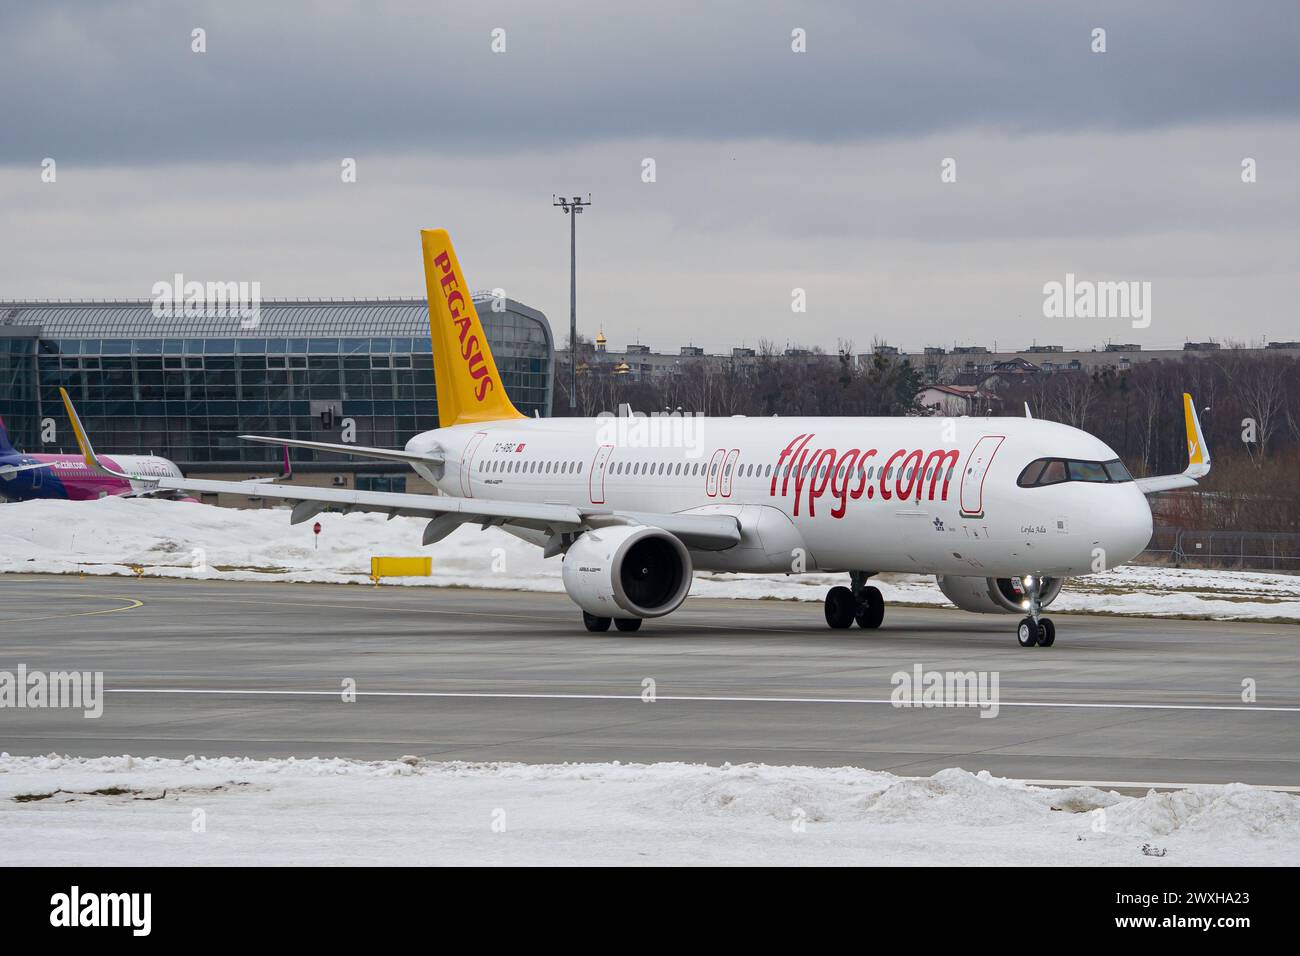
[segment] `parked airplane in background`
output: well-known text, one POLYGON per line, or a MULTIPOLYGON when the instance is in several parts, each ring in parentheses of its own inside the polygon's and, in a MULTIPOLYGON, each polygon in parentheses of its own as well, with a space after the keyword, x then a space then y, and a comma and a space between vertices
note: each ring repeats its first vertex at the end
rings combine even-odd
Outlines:
POLYGON ((140 476, 180 478, 181 472, 174 463, 162 457, 128 455, 102 459, 105 468, 98 469, 87 464, 80 454, 21 454, 13 448, 2 420, 0 418, 0 500, 19 501, 46 498, 80 500, 91 500, 113 495, 153 494, 159 492, 156 485, 139 483, 140 476))
MULTIPOLYGON (((329 507, 430 517, 423 544, 437 542, 463 523, 500 527, 562 558, 562 582, 591 630, 636 630, 644 618, 667 615, 686 599, 694 569, 739 572, 845 572, 850 586, 832 587, 825 599, 825 620, 833 628, 880 626, 885 612, 881 592, 866 582, 879 571, 935 573, 946 596, 966 611, 1024 613, 1016 633, 1021 646, 1053 645, 1056 627, 1040 611, 1056 597, 1064 579, 1129 562, 1147 546, 1153 524, 1145 494, 1192 485, 1209 471, 1209 457, 1189 395, 1183 397, 1190 466, 1182 474, 1133 480, 1110 447, 1079 429, 1031 418, 681 418, 680 440, 646 443, 636 436, 639 419, 525 418, 509 402, 447 232, 422 231, 440 428, 412 437, 403 451, 257 436, 246 439, 407 463, 438 488, 439 496, 298 487, 161 477, 148 480, 158 488, 277 497, 294 503, 290 521, 303 522, 329 507)), ((112 463, 97 458, 69 402, 68 411, 88 466, 124 477, 112 463)))

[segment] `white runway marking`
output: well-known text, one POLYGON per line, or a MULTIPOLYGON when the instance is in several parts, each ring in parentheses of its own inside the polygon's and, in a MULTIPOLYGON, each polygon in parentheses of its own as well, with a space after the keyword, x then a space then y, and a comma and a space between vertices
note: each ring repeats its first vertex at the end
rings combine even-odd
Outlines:
MULTIPOLYGON (((1026 779, 1022 781, 1025 785, 1052 788, 1093 787, 1100 789, 1163 790, 1186 790, 1190 788, 1202 786, 1224 786, 1221 784, 1106 781, 1060 780, 1051 779, 1045 780, 1026 779)), ((1250 784, 1253 789, 1290 793, 1300 793, 1300 786, 1250 784)))
MULTIPOLYGON (((1300 706, 1275 706, 1199 704, 1165 704, 1110 702, 1065 702, 1043 701, 1015 702, 999 701, 998 707, 1065 709, 1151 710, 1162 711, 1230 711, 1300 713, 1300 706)), ((786 704, 890 705, 903 709, 981 708, 979 703, 937 703, 931 707, 901 706, 891 699, 861 698, 735 696, 708 696, 655 694, 654 702, 684 702, 786 704)), ((537 700, 642 701, 640 693, 618 694, 416 691, 358 691, 351 692, 358 697, 510 699, 537 700)), ((343 690, 325 690, 182 688, 106 688, 104 693, 175 695, 341 697, 343 690)))

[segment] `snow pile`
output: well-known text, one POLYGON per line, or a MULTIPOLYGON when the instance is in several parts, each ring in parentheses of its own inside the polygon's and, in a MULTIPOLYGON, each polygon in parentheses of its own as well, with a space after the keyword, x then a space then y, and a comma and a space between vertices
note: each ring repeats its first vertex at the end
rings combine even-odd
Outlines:
POLYGON ((1214 833, 1248 838, 1254 836, 1267 837, 1290 832, 1300 832, 1300 798, 1278 792, 1264 791, 1241 784, 1234 784, 1223 787, 1196 787, 1177 792, 1150 794, 1142 800, 1116 806, 1110 816, 1110 823, 1119 831, 1167 836, 1176 833, 1214 833))
POLYGON ((317 758, 299 760, 19 757, 0 754, 0 840, 12 865, 281 864, 879 864, 1294 865, 1300 861, 1300 797, 1237 784, 1131 797, 1084 787, 1056 791, 954 768, 921 779, 851 768, 612 764, 523 765, 425 762, 413 757, 379 763, 317 758))
MULTIPOLYGON (((239 510, 160 500, 112 498, 93 502, 37 501, 0 507, 0 572, 131 574, 137 568, 151 576, 341 583, 365 583, 371 555, 433 555, 434 575, 391 582, 401 584, 562 591, 558 559, 544 560, 540 550, 498 529, 463 527, 427 550, 419 545, 426 520, 366 514, 321 513, 322 534, 315 541, 311 522, 292 526, 286 510, 239 510)), ((1300 620, 1300 575, 1127 566, 1102 574, 1072 579, 1051 610, 1242 619, 1300 620)), ((744 575, 700 573, 691 591, 694 596, 822 601, 829 586, 843 583, 843 575, 744 575)), ((947 606, 931 575, 885 575, 874 580, 889 603, 947 606)))

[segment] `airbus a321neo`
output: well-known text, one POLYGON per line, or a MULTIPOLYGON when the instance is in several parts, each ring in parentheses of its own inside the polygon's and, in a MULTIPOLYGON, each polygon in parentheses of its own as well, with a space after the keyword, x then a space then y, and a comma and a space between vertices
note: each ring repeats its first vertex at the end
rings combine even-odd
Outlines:
MULTIPOLYGON (((654 443, 620 440, 636 424, 606 417, 537 419, 523 416, 509 401, 447 231, 429 230, 422 237, 440 427, 411 437, 402 451, 260 436, 247 439, 406 463, 438 489, 439 495, 393 493, 150 477, 155 486, 197 493, 241 493, 290 501, 295 524, 331 508, 429 517, 422 543, 437 542, 464 523, 500 527, 561 559, 563 584, 590 630, 636 631, 643 619, 669 615, 687 598, 694 570, 762 573, 843 572, 847 583, 829 589, 824 606, 828 626, 878 628, 885 614, 881 592, 868 581, 881 571, 935 574, 943 593, 961 609, 1022 615, 1016 632, 1020 646, 1052 646, 1056 627, 1042 612, 1068 579, 1128 563, 1146 547, 1153 528, 1148 493, 1195 485, 1211 462, 1190 397, 1183 395, 1189 467, 1179 475, 1134 479, 1108 445, 1080 429, 1029 417, 704 418, 692 421, 692 440, 654 443)), ((68 409, 89 467, 120 476, 120 471, 95 456, 72 407, 68 409)))

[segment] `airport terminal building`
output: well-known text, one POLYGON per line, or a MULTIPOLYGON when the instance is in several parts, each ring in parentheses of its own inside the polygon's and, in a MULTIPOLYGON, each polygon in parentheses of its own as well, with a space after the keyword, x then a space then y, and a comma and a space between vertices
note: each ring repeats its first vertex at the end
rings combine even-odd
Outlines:
MULTIPOLYGON (((278 473, 281 449, 238 440, 245 433, 399 448, 414 434, 438 426, 427 304, 421 299, 262 301, 256 322, 231 316, 156 318, 151 302, 0 302, 0 409, 15 445, 30 452, 77 451, 57 388, 67 388, 99 450, 121 454, 158 454, 174 460, 188 476, 278 473)), ((544 314, 512 300, 476 294, 475 301, 508 395, 524 415, 551 414, 555 341, 544 314)), ((404 490, 410 470, 398 465, 352 460, 295 448, 292 457, 295 471, 326 476, 324 483, 382 490, 404 490)))

